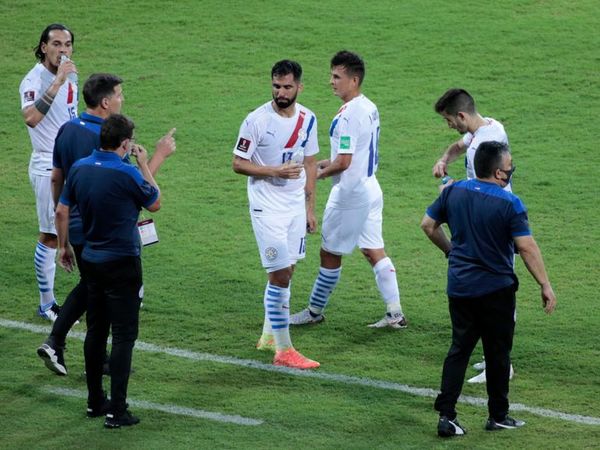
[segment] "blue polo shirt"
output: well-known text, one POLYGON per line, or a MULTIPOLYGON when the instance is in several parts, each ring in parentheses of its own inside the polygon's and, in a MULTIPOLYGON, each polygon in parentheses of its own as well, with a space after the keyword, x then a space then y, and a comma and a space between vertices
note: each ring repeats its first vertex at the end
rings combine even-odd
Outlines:
POLYGON ((438 222, 448 224, 452 235, 451 239, 452 247, 449 257, 447 293, 451 297, 466 297, 470 298, 482 296, 514 284, 518 287, 518 281, 513 269, 514 237, 531 235, 529 227, 526 207, 517 196, 504 190, 498 185, 476 179, 457 182, 445 188, 437 199, 427 210, 427 215, 438 222))
MULTIPOLYGON (((59 130, 55 141, 53 153, 53 166, 62 170, 66 180, 73 164, 80 159, 90 155, 94 149, 100 149, 100 131, 104 119, 84 112, 80 116, 65 123, 59 130)), ((70 209, 69 232, 69 241, 74 245, 84 245, 84 236, 81 218, 77 205, 73 205, 70 209)))
POLYGON ((140 252, 140 241, 137 226, 138 215, 142 207, 148 208, 156 201, 159 195, 158 190, 147 182, 136 167, 120 159, 118 153, 95 149, 91 155, 78 161, 72 166, 59 202, 67 206, 77 205, 81 213, 85 242, 82 258, 93 263, 99 263, 111 261, 127 256, 138 256, 140 252))

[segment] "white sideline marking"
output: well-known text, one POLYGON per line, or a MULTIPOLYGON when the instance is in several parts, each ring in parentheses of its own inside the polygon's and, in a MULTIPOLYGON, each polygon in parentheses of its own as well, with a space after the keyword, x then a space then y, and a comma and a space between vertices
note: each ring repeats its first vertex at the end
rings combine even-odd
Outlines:
MULTIPOLYGON (((369 387, 388 390, 398 391, 418 396, 436 398, 438 391, 428 388, 419 388, 397 383, 366 378, 329 373, 321 371, 307 371, 275 366, 257 361, 190 351, 171 347, 163 347, 141 341, 136 341, 135 348, 142 351, 165 354, 198 361, 208 361, 239 366, 272 372, 277 372, 295 376, 369 387)), ((571 414, 549 409, 534 407, 519 403, 510 403, 511 411, 522 411, 544 417, 553 418, 565 421, 591 425, 600 425, 600 418, 575 414, 571 414)), ((24 330, 46 335, 50 333, 50 327, 2 319, 0 317, 0 327, 24 330)), ((477 397, 461 395, 458 401, 466 404, 487 407, 487 399, 477 397)), ((86 333, 70 331, 69 336, 83 341, 86 333)))
MULTIPOLYGON (((182 415, 191 417, 207 419, 222 422, 232 423, 240 425, 244 425, 255 426, 263 424, 263 420, 252 419, 234 415, 227 415, 220 413, 211 412, 173 405, 161 404, 139 400, 135 400, 128 398, 127 400, 129 405, 137 408, 155 410, 171 414, 182 415)), ((41 389, 45 392, 57 395, 87 399, 87 392, 71 389, 46 386, 41 389)))

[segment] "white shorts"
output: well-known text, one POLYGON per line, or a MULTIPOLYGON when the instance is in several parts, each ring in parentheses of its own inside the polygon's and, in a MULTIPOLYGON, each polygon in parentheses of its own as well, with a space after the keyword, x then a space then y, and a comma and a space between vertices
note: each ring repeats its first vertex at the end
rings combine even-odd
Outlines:
POLYGON ((322 225, 322 248, 330 253, 338 255, 350 254, 356 246, 362 249, 375 249, 384 248, 382 233, 382 221, 383 199, 380 195, 373 203, 362 208, 352 209, 339 209, 327 207, 324 213, 322 225))
POLYGON ((30 173, 30 181, 33 188, 36 199, 36 205, 39 227, 39 232, 57 235, 56 234, 54 219, 54 204, 52 196, 51 183, 51 177, 32 174, 30 173))
POLYGON ((251 214, 252 226, 258 246, 262 264, 268 273, 289 267, 305 257, 306 215, 307 214, 303 213, 298 215, 290 217, 270 216, 255 216, 251 214))

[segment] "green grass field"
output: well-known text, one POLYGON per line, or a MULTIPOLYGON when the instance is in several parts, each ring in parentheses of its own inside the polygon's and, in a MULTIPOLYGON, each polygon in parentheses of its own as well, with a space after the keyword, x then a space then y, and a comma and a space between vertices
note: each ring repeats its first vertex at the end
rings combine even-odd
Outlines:
MULTIPOLYGON (((597 448, 600 444, 600 318, 595 303, 600 290, 598 146, 595 121, 600 114, 599 3, 592 1, 531 0, 491 2, 384 1, 374 2, 343 1, 278 3, 265 1, 101 2, 70 1, 57 5, 28 0, 18 3, 2 2, 3 31, 0 46, 0 134, 1 138, 0 281, 0 448, 202 448, 285 449, 474 448, 597 448), (135 119, 137 139, 151 149, 160 135, 177 126, 177 151, 156 177, 163 191, 163 209, 154 215, 161 242, 144 250, 145 299, 129 392, 132 401, 166 405, 166 412, 152 405, 131 406, 143 423, 130 429, 104 431, 101 421, 85 419, 85 399, 66 395, 86 395, 80 334, 68 339, 68 377, 57 377, 45 368, 34 352, 51 328, 36 315, 38 296, 32 261, 38 225, 27 170, 31 147, 19 110, 18 85, 35 62, 32 51, 43 28, 54 20, 68 24, 76 34, 74 58, 82 81, 93 72, 115 72, 124 78, 125 113, 135 119), (399 332, 366 328, 384 312, 370 268, 358 252, 345 259, 342 279, 330 303, 325 324, 291 331, 296 347, 323 365, 312 377, 272 370, 270 355, 255 351, 263 320, 262 295, 265 281, 247 212, 246 179, 231 171, 231 152, 243 117, 270 97, 270 65, 282 58, 296 59, 303 65, 305 89, 299 100, 317 113, 322 158, 329 156, 327 128, 340 103, 328 88, 330 56, 344 47, 362 53, 368 66, 363 92, 379 106, 382 123, 379 176, 385 197, 384 230, 387 251, 395 263, 410 328, 399 332), (446 146, 459 137, 433 112, 432 104, 448 87, 463 86, 474 95, 480 111, 505 123, 517 167, 513 187, 529 208, 530 221, 559 301, 554 316, 543 315, 538 288, 519 259, 516 267, 521 279, 513 360, 517 373, 511 384, 511 401, 524 409, 513 413, 528 424, 518 431, 490 433, 483 430, 487 412, 483 404, 459 404, 459 415, 470 434, 447 442, 436 437, 437 415, 427 394, 438 390, 442 363, 451 339, 445 292, 446 259, 428 241, 417 224, 438 190, 430 168, 446 146), (190 409, 258 420, 258 425, 239 424, 193 416, 190 409), (590 423, 574 420, 573 416, 587 416, 590 423)), ((293 312, 304 307, 318 268, 319 236, 312 236, 294 278, 291 303, 293 312)), ((58 270, 55 291, 61 304, 77 278, 58 270)), ((465 385, 465 396, 486 399, 484 385, 465 385)), ((318 211, 320 216, 329 190, 329 181, 318 185, 318 211)), ((462 163, 456 162, 450 173, 463 177, 462 163)))

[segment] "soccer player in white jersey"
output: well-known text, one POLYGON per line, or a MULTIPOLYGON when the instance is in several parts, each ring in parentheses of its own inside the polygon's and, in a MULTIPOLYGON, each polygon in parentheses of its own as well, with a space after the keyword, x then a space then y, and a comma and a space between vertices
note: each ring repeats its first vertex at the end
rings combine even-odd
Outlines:
POLYGON ((324 318, 323 312, 331 294, 340 279, 343 255, 351 253, 357 245, 373 268, 377 286, 386 305, 387 311, 383 318, 368 326, 378 328, 389 327, 393 329, 406 328, 407 324, 400 303, 400 294, 394 266, 390 258, 386 255, 382 233, 383 198, 381 189, 375 175, 378 165, 378 145, 380 128, 379 115, 376 105, 360 92, 365 73, 364 63, 360 55, 347 51, 339 51, 331 60, 331 83, 334 94, 342 100, 343 104, 333 120, 330 128, 331 160, 319 161, 318 179, 332 177, 332 187, 323 217, 320 269, 312 290, 307 308, 291 316, 291 324, 298 325, 321 322, 324 318))
POLYGON ((305 357, 292 346, 289 330, 289 306, 291 278, 297 261, 305 257, 305 231, 316 232, 317 224, 314 212, 316 176, 316 160, 314 155, 318 152, 316 117, 313 112, 296 102, 297 95, 302 91, 302 68, 296 61, 282 60, 274 65, 271 72, 272 90, 272 99, 249 114, 241 125, 237 143, 234 148, 233 171, 248 176, 248 194, 251 219, 263 267, 267 270, 268 280, 264 294, 265 317, 262 335, 257 345, 258 350, 275 350, 274 365, 303 369, 319 368, 319 363, 305 357))
MULTIPOLYGON (((444 118, 449 127, 456 130, 463 135, 460 139, 450 145, 434 165, 432 171, 434 176, 440 178, 447 175, 448 164, 457 159, 461 154, 465 153, 465 163, 467 180, 476 178, 474 167, 474 158, 477 149, 482 142, 495 141, 508 145, 508 137, 502 124, 493 118, 483 117, 477 112, 474 99, 466 90, 459 88, 451 88, 444 93, 435 104, 434 110, 444 118)), ((485 361, 474 364, 474 368, 483 372, 467 380, 470 383, 486 383, 485 361)), ((504 188, 507 191, 512 192, 510 181, 504 188)), ((510 378, 512 379, 514 370, 511 363, 510 372, 510 378)), ((441 188, 449 185, 454 181, 450 179, 441 188)))
MULTIPOLYGON (((476 110, 474 99, 466 90, 458 88, 451 88, 435 103, 435 111, 445 119, 449 127, 456 130, 464 136, 450 145, 434 165, 432 171, 434 176, 440 178, 447 175, 448 164, 457 159, 461 154, 466 153, 465 158, 466 175, 469 180, 476 177, 474 166, 474 157, 476 150, 482 142, 491 141, 501 142, 508 145, 508 138, 502 124, 493 118, 483 117, 476 110)), ((511 185, 507 184, 505 190, 511 191, 511 185)))
POLYGON ((55 260, 57 241, 54 219, 54 207, 51 189, 52 157, 55 138, 59 129, 63 124, 77 115, 78 98, 77 85, 67 80, 68 74, 77 72, 75 65, 70 60, 73 51, 74 34, 62 24, 51 24, 42 32, 39 43, 34 52, 39 61, 24 78, 20 85, 20 92, 22 112, 30 137, 33 149, 29 166, 29 176, 35 194, 40 236, 35 251, 34 262, 40 297, 39 316, 55 322, 59 309, 54 296, 55 260), (66 55, 69 60, 61 64, 61 55, 66 55))

